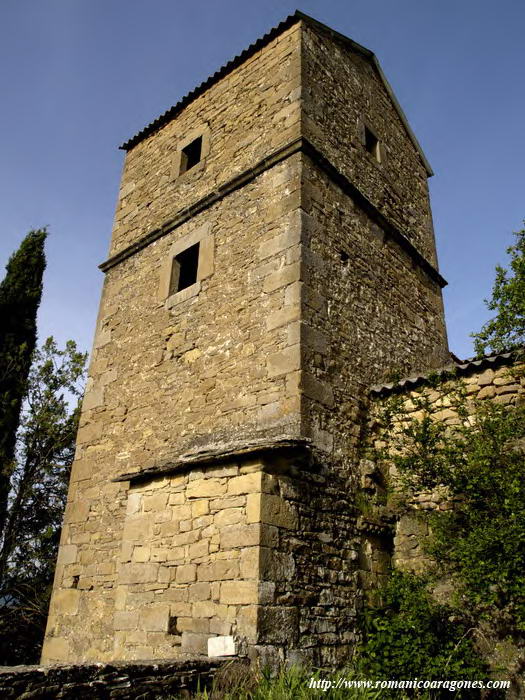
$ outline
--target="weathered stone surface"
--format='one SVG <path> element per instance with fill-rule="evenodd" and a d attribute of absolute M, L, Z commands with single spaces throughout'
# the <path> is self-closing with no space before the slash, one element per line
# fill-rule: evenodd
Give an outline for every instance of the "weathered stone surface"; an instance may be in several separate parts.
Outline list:
<path fill-rule="evenodd" d="M 237 604 L 244 605 L 256 604 L 258 601 L 258 586 L 257 582 L 247 581 L 225 581 L 221 583 L 220 602 L 227 605 L 233 605 Z"/>
<path fill-rule="evenodd" d="M 497 403 L 514 404 L 523 399 L 525 388 L 517 380 L 523 373 L 521 357 L 504 355 L 493 359 L 496 369 L 479 367 L 479 363 L 460 365 L 461 369 L 459 373 L 451 371 L 455 367 L 449 366 L 441 373 L 442 387 L 437 387 L 421 375 L 417 388 L 407 385 L 401 395 L 400 420 L 422 420 L 426 413 L 417 407 L 423 397 L 427 402 L 432 419 L 452 426 L 464 423 L 465 415 L 459 415 L 449 395 L 461 387 L 466 388 L 468 399 L 466 409 L 474 412 L 475 404 L 471 401 L 489 400 Z M 418 572 L 426 571 L 431 563 L 424 546 L 429 533 L 429 525 L 424 515 L 430 511 L 454 509 L 454 502 L 444 488 L 437 488 L 430 492 L 414 494 L 409 503 L 413 510 L 405 513 L 396 524 L 392 562 L 398 567 Z M 370 571 L 383 569 L 389 565 L 389 558 L 383 553 L 371 548 L 361 561 L 362 568 Z M 384 399 L 393 390 L 400 390 L 401 384 L 375 394 L 371 412 L 371 424 Z M 398 476 L 392 466 L 390 477 L 392 484 L 396 484 Z M 468 414 L 466 420 L 475 426 L 475 417 Z M 373 472 L 373 463 L 366 468 L 369 473 Z M 389 446 L 383 442 L 383 447 Z"/>
<path fill-rule="evenodd" d="M 0 668 L 0 694 L 2 698 L 56 698 L 60 700 L 77 700 L 82 697 L 104 700 L 116 697 L 126 700 L 134 700 L 139 697 L 145 700 L 151 700 L 162 695 L 177 695 L 211 688 L 213 677 L 224 662 L 216 659 L 167 661 L 165 662 L 134 662 L 90 665 L 36 666 L 20 666 Z"/>
<path fill-rule="evenodd" d="M 359 601 L 358 573 L 376 581 L 382 574 L 382 530 L 357 534 L 353 488 L 359 475 L 356 459 L 367 389 L 394 370 L 410 372 L 443 364 L 447 349 L 424 162 L 375 66 L 349 44 L 304 19 L 295 18 L 185 104 L 184 108 L 127 151 L 106 275 L 53 596 L 53 616 L 43 654 L 44 660 L 167 658 L 179 653 L 207 654 L 209 635 L 234 636 L 247 653 L 282 660 L 298 643 L 311 650 L 311 663 L 329 667 L 348 653 Z M 181 255 L 199 243 L 189 286 L 181 289 Z M 379 135 L 381 159 L 368 151 L 361 138 L 365 123 Z M 201 138 L 201 160 L 185 170 L 183 148 Z M 497 399 L 507 402 L 512 393 L 501 383 Z"/>

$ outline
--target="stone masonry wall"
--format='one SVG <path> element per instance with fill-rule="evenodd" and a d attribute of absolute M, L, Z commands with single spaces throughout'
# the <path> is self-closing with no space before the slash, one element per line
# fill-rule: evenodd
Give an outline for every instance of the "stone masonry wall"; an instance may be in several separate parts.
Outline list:
<path fill-rule="evenodd" d="M 260 498 L 265 486 L 261 464 L 230 464 L 147 481 L 130 487 L 117 574 L 114 657 L 124 659 L 169 658 L 181 652 L 207 655 L 209 636 L 232 635 L 238 640 L 238 648 L 246 653 L 246 643 L 256 641 L 256 622 L 259 593 L 258 571 L 261 541 Z"/>
<path fill-rule="evenodd" d="M 383 543 L 388 529 L 360 525 L 355 504 L 357 451 L 367 387 L 395 368 L 409 371 L 441 365 L 447 352 L 439 280 L 424 266 L 435 261 L 424 170 L 396 115 L 380 124 L 391 159 L 379 168 L 345 136 L 348 104 L 357 103 L 360 115 L 374 124 L 386 98 L 374 73 L 323 35 L 315 38 L 302 20 L 281 34 L 191 102 L 171 121 L 127 153 L 111 248 L 112 256 L 161 228 L 160 234 L 104 265 L 106 276 L 77 442 L 43 658 L 45 662 L 162 658 L 182 653 L 205 653 L 209 635 L 234 636 L 239 652 L 272 660 L 304 658 L 328 665 L 341 662 L 353 643 L 362 587 L 384 574 Z M 247 457 L 166 473 L 192 456 L 285 437 L 309 446 L 281 459 L 274 455 L 251 463 Z M 315 160 L 301 134 L 301 128 L 336 168 L 354 181 L 385 219 L 402 228 L 427 261 L 399 247 L 342 187 L 338 176 Z M 178 293 L 168 292 L 173 256 L 199 240 L 200 252 L 196 283 Z M 200 134 L 206 144 L 203 160 L 179 177 L 180 145 Z M 336 134 L 342 148 L 336 151 L 328 132 Z M 221 186 L 242 174 L 242 179 L 229 189 Z M 329 88 L 314 88 L 312 77 Z M 343 99 L 333 103 L 330 88 Z M 363 99 L 363 83 L 372 85 Z"/>
<path fill-rule="evenodd" d="M 406 373 L 442 365 L 447 357 L 447 343 L 440 286 L 412 263 L 408 255 L 377 226 L 316 164 L 304 157 L 302 204 L 307 225 L 303 225 L 304 306 L 303 377 L 304 404 L 303 411 L 306 434 L 340 460 L 354 459 L 353 474 L 357 474 L 355 449 L 359 440 L 363 406 L 369 387 L 398 369 Z"/>
<path fill-rule="evenodd" d="M 0 694 L 2 698 L 8 699 L 50 698 L 64 700 L 76 700 L 83 698 L 90 700 L 108 700 L 118 698 L 122 700 L 156 700 L 160 697 L 190 698 L 198 690 L 202 691 L 211 687 L 213 679 L 221 667 L 229 662 L 222 660 L 199 660 L 193 659 L 158 663 L 126 663 L 82 665 L 66 665 L 46 667 L 30 666 L 0 667 Z"/>
<path fill-rule="evenodd" d="M 358 637 L 357 618 L 362 604 L 364 588 L 373 581 L 377 584 L 386 571 L 385 561 L 378 553 L 390 536 L 386 528 L 376 528 L 359 517 L 352 492 L 347 489 L 344 477 L 338 477 L 320 461 L 314 461 L 309 468 L 293 459 L 274 466 L 268 485 L 273 488 L 263 501 L 267 522 L 265 529 L 267 546 L 262 549 L 260 576 L 265 596 L 259 612 L 256 653 L 261 663 L 276 667 L 283 662 L 329 668 L 339 667 L 347 663 Z M 281 512 L 288 514 L 286 518 L 267 517 L 277 510 L 277 503 Z"/>
<path fill-rule="evenodd" d="M 253 166 L 260 160 L 300 136 L 300 24 L 284 32 L 193 101 L 174 120 L 127 152 L 116 212 L 110 254 L 114 254 L 153 229 L 162 225 L 178 211 L 194 203 L 220 185 Z M 205 160 L 178 179 L 174 170 L 178 143 L 190 134 L 204 127 L 210 130 L 210 150 Z"/>
<path fill-rule="evenodd" d="M 57 600 L 71 599 L 68 616 L 50 625 L 43 658 L 55 661 L 113 658 L 112 619 L 115 604 L 116 564 L 120 552 L 126 502 L 126 485 L 110 482 L 115 477 L 169 461 L 185 450 L 213 442 L 242 440 L 258 434 L 299 435 L 300 415 L 298 380 L 300 357 L 298 339 L 288 328 L 299 315 L 299 305 L 292 291 L 299 276 L 300 218 L 297 211 L 301 169 L 298 155 L 262 174 L 254 182 L 107 272 L 79 431 L 56 576 Z M 198 294 L 171 307 L 157 297 L 161 270 L 173 242 L 206 224 L 214 238 L 214 274 L 203 280 Z M 81 633 L 86 619 L 90 619 L 91 638 Z M 71 593 L 72 577 L 80 577 Z"/>
<path fill-rule="evenodd" d="M 182 472 L 139 479 L 129 488 L 120 551 L 116 565 L 115 610 L 105 629 L 111 658 L 123 660 L 158 659 L 208 654 L 208 639 L 218 636 L 233 638 L 235 653 L 275 666 L 284 662 L 334 666 L 343 665 L 357 639 L 356 622 L 362 599 L 362 589 L 371 587 L 387 569 L 379 554 L 389 533 L 361 520 L 344 478 L 338 479 L 308 451 L 292 450 L 290 454 L 261 460 L 240 460 L 203 468 L 185 468 Z M 64 654 L 62 643 L 70 654 L 79 648 L 74 629 L 61 640 L 51 635 L 56 627 L 73 622 L 71 616 L 79 613 L 83 621 L 94 619 L 87 607 L 90 598 L 81 599 L 78 570 L 89 575 L 91 568 L 73 563 L 65 565 L 64 574 L 72 587 L 55 593 L 49 619 L 48 656 Z"/>
<path fill-rule="evenodd" d="M 424 396 L 431 402 L 433 419 L 453 426 L 459 419 L 448 395 L 460 381 L 465 388 L 467 400 L 492 401 L 499 404 L 511 406 L 522 400 L 525 393 L 525 378 L 521 376 L 523 368 L 514 364 L 511 357 L 496 357 L 491 367 L 486 365 L 479 371 L 474 363 L 464 371 L 455 379 L 450 379 L 450 375 L 443 375 L 443 390 L 429 386 L 424 383 L 412 390 L 408 389 L 400 393 L 403 399 L 403 414 L 409 419 L 421 419 L 424 413 L 414 404 L 414 400 Z M 397 520 L 392 562 L 394 566 L 408 570 L 423 571 L 428 567 L 429 561 L 424 551 L 425 538 L 429 535 L 428 525 L 417 513 L 454 507 L 442 492 L 416 494 L 409 504 L 414 512 L 405 514 Z M 379 409 L 390 392 L 386 390 L 374 399 L 374 411 Z M 396 480 L 395 469 L 389 476 L 390 481 L 395 484 Z M 521 370 L 517 377 L 516 370 Z M 377 446 L 382 446 L 380 441 Z"/>
<path fill-rule="evenodd" d="M 410 140 L 406 130 L 376 70 L 370 61 L 332 36 L 306 25 L 303 32 L 302 68 L 303 76 L 303 113 L 302 132 L 388 219 L 400 229 L 431 264 L 437 265 L 436 252 L 427 181 L 428 175 L 419 154 Z M 373 130 L 382 147 L 382 162 L 378 163 L 362 144 L 363 123 Z"/>

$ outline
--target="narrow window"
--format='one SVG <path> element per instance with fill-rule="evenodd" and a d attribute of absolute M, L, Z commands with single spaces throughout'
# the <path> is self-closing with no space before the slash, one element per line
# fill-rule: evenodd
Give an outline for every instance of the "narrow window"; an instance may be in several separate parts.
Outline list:
<path fill-rule="evenodd" d="M 199 253 L 199 243 L 197 243 L 183 251 L 174 257 L 172 266 L 169 295 L 171 295 L 183 290 L 192 285 L 197 281 L 197 277 Z"/>
<path fill-rule="evenodd" d="M 380 162 L 380 153 L 379 140 L 372 131 L 365 126 L 364 129 L 364 144 L 367 151 L 375 158 L 377 162 Z"/>
<path fill-rule="evenodd" d="M 202 138 L 201 136 L 192 141 L 192 142 L 182 149 L 181 153 L 180 174 L 181 174 L 189 170 L 199 163 L 201 159 L 202 147 Z"/>

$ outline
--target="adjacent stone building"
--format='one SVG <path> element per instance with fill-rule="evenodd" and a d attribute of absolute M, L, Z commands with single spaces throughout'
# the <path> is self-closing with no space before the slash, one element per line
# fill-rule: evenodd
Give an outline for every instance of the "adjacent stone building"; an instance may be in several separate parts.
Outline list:
<path fill-rule="evenodd" d="M 43 657 L 43 662 L 160 659 L 186 654 L 245 654 L 267 661 L 287 659 L 333 665 L 342 662 L 355 641 L 355 623 L 363 588 L 375 584 L 389 562 L 390 530 L 360 517 L 354 492 L 359 483 L 358 450 L 370 386 L 386 380 L 394 370 L 408 374 L 442 366 L 449 361 L 441 292 L 444 282 L 438 271 L 427 183 L 431 170 L 372 52 L 298 12 L 242 53 L 124 145 L 126 156 L 109 257 L 101 266 L 106 275 L 77 443 Z"/>

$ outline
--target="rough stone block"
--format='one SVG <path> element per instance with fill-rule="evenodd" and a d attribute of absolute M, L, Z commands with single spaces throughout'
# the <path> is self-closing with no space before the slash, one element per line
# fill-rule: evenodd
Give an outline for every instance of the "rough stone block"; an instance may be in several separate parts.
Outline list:
<path fill-rule="evenodd" d="M 119 584 L 134 584 L 156 582 L 158 577 L 158 573 L 159 565 L 151 563 L 144 564 L 142 563 L 132 563 L 128 564 L 122 564 L 119 573 Z"/>
<path fill-rule="evenodd" d="M 232 630 L 232 624 L 218 618 L 211 618 L 209 621 L 209 631 L 211 634 L 224 635 L 229 635 Z"/>
<path fill-rule="evenodd" d="M 146 515 L 138 515 L 129 517 L 125 520 L 122 538 L 125 541 L 146 542 L 150 540 L 152 533 L 153 521 L 151 514 Z"/>
<path fill-rule="evenodd" d="M 82 403 L 82 410 L 87 411 L 98 407 L 104 405 L 104 386 L 93 387 L 93 388 L 85 394 Z"/>
<path fill-rule="evenodd" d="M 77 545 L 69 544 L 64 544 L 60 546 L 59 553 L 57 561 L 57 565 L 66 565 L 75 563 L 77 559 Z"/>
<path fill-rule="evenodd" d="M 188 532 L 184 532 L 178 535 L 174 536 L 172 542 L 175 547 L 179 547 L 183 545 L 191 544 L 195 542 L 199 539 L 199 535 L 198 531 L 190 531 Z"/>
<path fill-rule="evenodd" d="M 209 540 L 201 540 L 197 542 L 189 545 L 189 559 L 191 560 L 201 558 L 207 556 L 209 551 Z"/>
<path fill-rule="evenodd" d="M 212 513 L 213 513 L 229 508 L 233 508 L 245 506 L 246 502 L 246 499 L 244 495 L 239 496 L 232 496 L 223 498 L 215 499 L 210 502 L 210 509 Z"/>
<path fill-rule="evenodd" d="M 140 610 L 140 623 L 141 629 L 153 632 L 167 632 L 168 630 L 170 615 L 170 605 L 157 604 L 150 607 L 145 607 Z"/>
<path fill-rule="evenodd" d="M 200 582 L 194 584 L 189 587 L 189 600 L 193 602 L 197 601 L 201 601 L 208 600 L 211 596 L 211 588 L 210 583 L 206 582 Z"/>
<path fill-rule="evenodd" d="M 208 514 L 210 505 L 209 504 L 209 500 L 204 499 L 193 502 L 191 505 L 191 514 L 193 518 Z"/>
<path fill-rule="evenodd" d="M 225 605 L 221 605 L 211 601 L 198 601 L 193 604 L 192 613 L 194 618 L 206 618 L 217 617 L 223 619 L 227 616 L 227 608 Z"/>
<path fill-rule="evenodd" d="M 289 324 L 300 319 L 301 315 L 300 305 L 294 305 L 292 306 L 286 306 L 279 310 L 271 314 L 267 317 L 266 324 L 267 330 L 271 331 L 282 326 Z M 298 367 L 294 368 L 298 370 Z"/>
<path fill-rule="evenodd" d="M 141 508 L 142 500 L 143 497 L 141 493 L 136 493 L 130 492 L 128 496 L 126 511 L 126 515 L 134 515 L 140 512 Z"/>
<path fill-rule="evenodd" d="M 225 581 L 221 583 L 219 603 L 227 605 L 249 605 L 258 603 L 258 585 L 257 581 Z"/>
<path fill-rule="evenodd" d="M 259 260 L 263 260 L 269 257 L 277 255 L 293 245 L 300 243 L 301 234 L 301 230 L 298 224 L 295 226 L 290 228 L 286 231 L 260 244 L 258 250 L 258 256 Z"/>
<path fill-rule="evenodd" d="M 271 274 L 264 279 L 263 289 L 266 293 L 270 293 L 280 288 L 291 284 L 299 280 L 300 274 L 300 263 L 297 262 L 286 266 Z"/>
<path fill-rule="evenodd" d="M 183 652 L 207 655 L 208 649 L 208 643 L 209 635 L 205 634 L 198 634 L 191 632 L 185 632 L 182 633 L 182 639 L 181 648 Z"/>
<path fill-rule="evenodd" d="M 238 634 L 243 636 L 249 641 L 254 642 L 257 638 L 257 623 L 260 605 L 244 605 L 238 608 L 236 616 L 236 629 Z"/>
<path fill-rule="evenodd" d="M 291 346 L 279 352 L 269 356 L 267 362 L 267 373 L 269 378 L 273 378 L 281 375 L 290 373 L 300 369 L 301 358 L 300 349 L 300 344 Z"/>
<path fill-rule="evenodd" d="M 103 430 L 104 426 L 102 422 L 97 422 L 93 421 L 88 423 L 80 428 L 77 434 L 77 444 L 86 444 L 91 443 L 97 440 L 101 437 Z"/>
<path fill-rule="evenodd" d="M 221 511 L 217 512 L 214 519 L 215 525 L 220 528 L 224 526 L 232 525 L 240 523 L 244 521 L 245 516 L 244 512 L 244 508 L 231 508 Z"/>
<path fill-rule="evenodd" d="M 286 287 L 285 291 L 284 304 L 286 306 L 296 306 L 300 305 L 302 297 L 302 288 L 303 284 L 301 281 L 293 282 L 293 283 Z M 288 344 L 292 344 L 289 338 Z"/>
<path fill-rule="evenodd" d="M 261 522 L 292 530 L 297 528 L 298 523 L 297 514 L 291 506 L 279 496 L 267 494 L 249 494 L 247 500 L 247 523 Z"/>
<path fill-rule="evenodd" d="M 226 482 L 224 479 L 214 478 L 194 480 L 189 483 L 186 492 L 186 496 L 188 499 L 199 498 L 212 498 L 222 496 L 226 490 Z"/>
<path fill-rule="evenodd" d="M 192 564 L 188 564 L 177 567 L 175 579 L 177 583 L 186 583 L 195 581 L 196 577 L 196 566 Z"/>
<path fill-rule="evenodd" d="M 249 547 L 241 550 L 241 556 L 240 567 L 241 577 L 245 579 L 255 579 L 259 577 L 259 571 L 260 547 Z"/>
<path fill-rule="evenodd" d="M 146 546 L 134 546 L 132 556 L 132 561 L 144 563 L 150 561 L 151 552 L 151 548 Z"/>
<path fill-rule="evenodd" d="M 73 589 L 58 589 L 55 593 L 53 600 L 54 608 L 58 614 L 76 615 L 78 612 L 80 597 L 80 591 Z"/>
<path fill-rule="evenodd" d="M 177 505 L 172 508 L 172 516 L 174 521 L 187 520 L 192 517 L 192 506 L 188 504 L 184 505 Z"/>
<path fill-rule="evenodd" d="M 244 526 L 233 526 L 221 528 L 220 535 L 220 546 L 221 550 L 226 550 L 259 544 L 261 538 L 260 525 L 257 523 Z"/>
<path fill-rule="evenodd" d="M 302 372 L 301 383 L 301 388 L 305 395 L 314 400 L 330 408 L 334 407 L 334 397 L 332 387 L 326 382 L 319 380 L 318 378 L 307 372 Z"/>
<path fill-rule="evenodd" d="M 69 503 L 66 510 L 65 519 L 65 523 L 72 523 L 83 522 L 87 520 L 89 515 L 90 505 L 88 502 L 78 501 L 74 501 Z"/>
<path fill-rule="evenodd" d="M 46 640 L 43 652 L 48 663 L 65 661 L 69 659 L 70 651 L 69 643 L 67 639 L 59 637 L 48 637 Z"/>
<path fill-rule="evenodd" d="M 323 355 L 327 355 L 330 349 L 329 337 L 324 332 L 317 328 L 315 328 L 306 324 L 302 324 L 301 333 L 301 337 L 302 343 L 311 350 Z"/>
<path fill-rule="evenodd" d="M 121 610 L 114 613 L 114 621 L 113 626 L 116 631 L 127 630 L 133 630 L 137 629 L 139 622 L 139 611 L 129 611 Z"/>
<path fill-rule="evenodd" d="M 485 386 L 490 384 L 493 382 L 495 374 L 492 369 L 488 369 L 478 375 L 477 379 L 477 383 L 481 386 Z"/>
<path fill-rule="evenodd" d="M 158 492 L 152 495 L 145 496 L 143 500 L 143 505 L 144 511 L 159 511 L 163 510 L 166 506 L 168 501 L 168 492 Z"/>
<path fill-rule="evenodd" d="M 237 578 L 239 574 L 239 563 L 235 560 L 218 560 L 208 564 L 202 564 L 198 565 L 197 574 L 198 581 L 214 581 Z"/>
<path fill-rule="evenodd" d="M 261 491 L 262 472 L 256 472 L 247 474 L 229 479 L 227 491 L 228 495 L 245 494 L 257 492 Z"/>
<path fill-rule="evenodd" d="M 155 547 L 151 547 L 151 561 L 156 562 L 164 562 L 167 560 L 168 552 L 169 551 L 167 548 Z"/>

